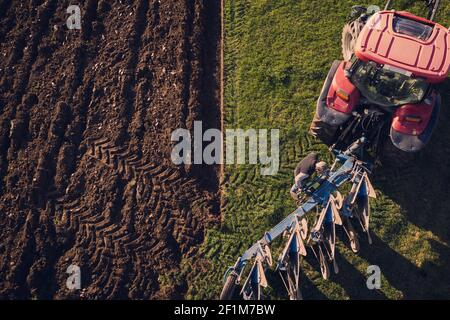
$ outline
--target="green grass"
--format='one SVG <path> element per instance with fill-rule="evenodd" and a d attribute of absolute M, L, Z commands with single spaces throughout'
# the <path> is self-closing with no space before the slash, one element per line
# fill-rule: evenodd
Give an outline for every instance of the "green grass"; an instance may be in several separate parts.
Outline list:
<path fill-rule="evenodd" d="M 281 167 L 277 176 L 265 177 L 260 175 L 258 166 L 226 166 L 223 188 L 224 203 L 222 209 L 223 223 L 220 228 L 208 230 L 205 243 L 201 249 L 202 267 L 192 271 L 191 261 L 183 261 L 189 289 L 187 299 L 217 298 L 221 289 L 223 273 L 250 245 L 296 207 L 289 195 L 293 168 L 301 157 L 312 151 L 319 151 L 324 159 L 331 160 L 326 148 L 308 136 L 307 131 L 315 109 L 315 102 L 331 63 L 341 57 L 340 41 L 341 30 L 353 4 L 376 4 L 383 6 L 385 1 L 227 0 L 225 6 L 226 37 L 225 42 L 225 128 L 255 128 L 280 129 Z M 304 270 L 307 277 L 302 285 L 304 297 L 310 299 L 446 298 L 450 297 L 450 277 L 446 271 L 450 266 L 449 231 L 450 221 L 447 204 L 442 197 L 450 196 L 447 185 L 450 178 L 450 171 L 444 163 L 450 159 L 450 152 L 446 138 L 450 133 L 445 122 L 450 120 L 448 110 L 441 117 L 441 122 L 431 145 L 419 155 L 415 166 L 398 177 L 388 168 L 383 168 L 373 179 L 379 198 L 372 203 L 374 244 L 370 247 L 362 236 L 362 253 L 356 256 L 342 243 L 338 243 L 340 272 L 328 281 L 322 281 L 316 262 L 304 263 Z M 367 265 L 378 264 L 383 274 L 382 289 L 376 292 L 368 290 L 365 285 Z M 450 4 L 446 0 L 437 19 L 444 25 L 450 26 Z M 270 295 L 274 298 L 286 298 L 280 287 L 280 281 L 275 278 L 271 283 Z M 418 13 L 420 6 L 411 1 L 394 1 L 397 7 Z M 444 95 L 444 110 L 449 104 L 449 85 L 440 87 Z"/>

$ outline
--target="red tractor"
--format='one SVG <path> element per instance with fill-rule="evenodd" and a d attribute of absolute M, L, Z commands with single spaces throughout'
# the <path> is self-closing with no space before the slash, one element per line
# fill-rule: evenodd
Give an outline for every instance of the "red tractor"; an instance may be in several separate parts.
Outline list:
<path fill-rule="evenodd" d="M 435 85 L 446 80 L 450 71 L 450 30 L 433 21 L 440 1 L 425 1 L 429 9 L 428 19 L 424 19 L 407 12 L 389 10 L 390 0 L 383 11 L 370 12 L 366 8 L 359 6 L 353 7 L 352 20 L 344 26 L 342 39 L 343 61 L 335 61 L 330 70 L 317 103 L 316 113 L 310 129 L 311 134 L 334 148 L 342 148 L 361 136 L 366 137 L 374 148 L 380 148 L 383 136 L 389 135 L 393 145 L 404 152 L 415 152 L 421 150 L 429 141 L 437 122 L 441 105 L 441 98 Z"/>

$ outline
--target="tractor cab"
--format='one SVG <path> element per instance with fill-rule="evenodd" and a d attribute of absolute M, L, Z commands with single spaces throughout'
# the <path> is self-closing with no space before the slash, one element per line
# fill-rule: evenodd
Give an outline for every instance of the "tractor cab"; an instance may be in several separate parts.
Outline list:
<path fill-rule="evenodd" d="M 310 128 L 311 134 L 331 146 L 343 140 L 343 136 L 354 135 L 356 129 L 352 127 L 356 120 L 360 121 L 358 133 L 367 136 L 374 135 L 378 144 L 380 134 L 377 133 L 385 126 L 385 121 L 390 121 L 389 135 L 394 146 L 405 152 L 415 152 L 423 149 L 430 139 L 437 122 L 441 105 L 441 96 L 434 85 L 445 81 L 450 73 L 450 30 L 433 21 L 439 2 L 427 2 L 431 9 L 427 20 L 407 12 L 387 10 L 361 15 L 343 27 L 342 42 L 343 61 L 338 60 L 333 63 L 323 87 L 317 103 L 316 112 Z M 368 129 L 366 123 L 377 123 Z M 383 112 L 383 116 L 379 116 L 379 111 Z"/>
<path fill-rule="evenodd" d="M 346 69 L 349 79 L 367 101 L 369 103 L 385 108 L 395 107 L 407 104 L 416 104 L 422 101 L 429 91 L 430 83 L 424 78 L 414 76 L 410 71 L 398 68 L 385 64 L 380 64 L 373 61 L 368 61 L 360 60 L 354 57 L 351 62 L 350 68 Z"/>
<path fill-rule="evenodd" d="M 365 62 L 372 62 L 400 70 L 405 76 L 409 75 L 412 78 L 422 79 L 430 83 L 436 83 L 443 82 L 447 77 L 450 70 L 450 31 L 444 27 L 436 23 L 416 16 L 406 12 L 383 11 L 373 15 L 365 25 L 356 41 L 354 56 Z"/>

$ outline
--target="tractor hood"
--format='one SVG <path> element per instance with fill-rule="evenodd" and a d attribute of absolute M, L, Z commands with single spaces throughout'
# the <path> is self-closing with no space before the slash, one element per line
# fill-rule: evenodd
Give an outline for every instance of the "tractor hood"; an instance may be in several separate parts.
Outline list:
<path fill-rule="evenodd" d="M 411 72 L 414 76 L 421 77 L 432 83 L 436 83 L 444 81 L 447 77 L 450 70 L 450 31 L 441 25 L 413 15 L 406 12 L 382 11 L 373 15 L 362 30 L 355 47 L 355 53 L 358 58 L 365 61 L 371 60 L 380 64 L 387 64 Z M 414 35 L 415 30 L 408 21 L 416 22 L 420 25 L 423 25 L 425 30 L 421 36 Z M 399 24 L 400 19 L 404 26 Z"/>

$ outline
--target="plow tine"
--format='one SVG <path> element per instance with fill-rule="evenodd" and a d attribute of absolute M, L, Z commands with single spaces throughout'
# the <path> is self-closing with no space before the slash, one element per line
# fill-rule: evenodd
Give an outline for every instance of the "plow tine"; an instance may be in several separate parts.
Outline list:
<path fill-rule="evenodd" d="M 344 217 L 343 223 L 343 227 L 346 234 L 350 243 L 351 250 L 355 253 L 359 252 L 359 243 L 357 235 L 349 217 Z"/>
<path fill-rule="evenodd" d="M 322 210 L 312 231 L 312 240 L 315 242 L 319 252 L 317 254 L 312 246 L 312 248 L 315 255 L 319 262 L 322 275 L 324 279 L 329 279 L 329 270 L 328 261 L 333 262 L 334 272 L 338 273 L 339 270 L 335 258 L 336 233 L 335 226 L 337 224 L 342 225 L 342 220 L 339 214 L 339 212 L 336 206 L 336 200 L 331 194 L 329 200 L 323 211 Z"/>
<path fill-rule="evenodd" d="M 334 272 L 337 274 L 339 270 L 335 259 L 336 234 L 334 215 L 334 212 L 333 215 L 329 218 L 333 219 L 329 222 L 326 222 L 324 226 L 324 236 L 326 252 L 327 252 L 329 260 L 334 263 L 333 264 Z"/>
<path fill-rule="evenodd" d="M 361 226 L 363 230 L 367 235 L 369 244 L 371 244 L 372 243 L 369 230 L 370 218 L 370 209 L 369 202 L 367 197 L 362 197 L 358 199 L 357 204 L 356 210 L 357 212 L 357 217 L 360 222 Z"/>
<path fill-rule="evenodd" d="M 317 242 L 320 238 L 320 232 L 322 228 L 327 214 L 328 208 L 329 206 L 327 205 L 320 213 L 315 225 L 311 231 L 313 238 L 316 234 L 317 236 Z"/>
<path fill-rule="evenodd" d="M 297 253 L 297 255 L 291 256 L 287 266 L 284 270 L 279 269 L 279 273 L 283 283 L 286 289 L 289 296 L 290 300 L 301 300 L 302 298 L 300 287 L 300 257 Z"/>
<path fill-rule="evenodd" d="M 352 218 L 356 218 L 361 226 L 362 229 L 367 236 L 370 245 L 372 242 L 369 231 L 370 219 L 370 209 L 369 198 L 376 198 L 376 193 L 372 185 L 366 172 L 363 173 L 357 173 L 353 180 L 353 185 L 350 192 L 343 202 L 343 204 L 339 211 L 342 218 L 342 225 L 350 244 L 351 249 L 354 253 L 358 252 L 360 247 L 357 234 L 351 222 Z"/>
<path fill-rule="evenodd" d="M 299 223 L 300 229 L 300 235 L 302 239 L 302 240 L 306 240 L 308 236 L 308 225 L 306 219 L 302 219 Z"/>
<path fill-rule="evenodd" d="M 285 247 L 279 257 L 276 270 L 278 271 L 285 287 L 291 300 L 298 300 L 302 299 L 301 293 L 299 288 L 300 266 L 301 256 L 306 256 L 307 252 L 303 240 L 302 231 L 306 236 L 307 228 L 306 220 L 304 218 L 300 224 L 297 220 L 291 229 L 288 242 L 286 243 Z"/>
<path fill-rule="evenodd" d="M 328 280 L 330 275 L 328 263 L 324 253 L 321 245 L 318 245 L 319 253 L 319 259 L 320 267 L 323 278 L 323 279 Z"/>
<path fill-rule="evenodd" d="M 264 247 L 264 254 L 265 262 L 270 266 L 272 266 L 273 262 L 271 251 L 269 246 L 268 245 Z"/>
<path fill-rule="evenodd" d="M 334 224 L 341 225 L 343 224 L 339 211 L 339 206 L 342 207 L 342 200 L 334 198 L 335 197 L 331 196 L 330 203 L 330 205 L 333 217 L 332 218 Z"/>
<path fill-rule="evenodd" d="M 322 248 L 323 243 L 318 243 L 315 245 L 310 247 L 315 257 L 319 263 L 321 273 L 324 280 L 328 280 L 330 275 L 328 263 Z"/>
<path fill-rule="evenodd" d="M 258 257 L 257 257 L 248 277 L 245 282 L 242 289 L 241 294 L 245 300 L 261 300 L 261 295 L 262 287 L 265 288 L 268 286 L 267 280 L 265 274 L 262 260 Z"/>
<path fill-rule="evenodd" d="M 265 265 L 272 266 L 272 257 L 270 248 L 268 245 L 264 245 L 258 242 L 258 250 L 255 259 L 255 261 L 241 291 L 241 294 L 245 300 L 261 300 L 261 294 L 262 288 L 266 288 L 268 285 L 267 279 L 265 275 Z"/>
<path fill-rule="evenodd" d="M 370 181 L 369 177 L 368 177 L 367 173 L 364 173 L 363 175 L 367 188 L 368 192 L 368 196 L 371 198 L 375 199 L 376 197 L 376 193 L 371 182 Z"/>
<path fill-rule="evenodd" d="M 241 269 L 240 266 L 241 259 L 239 257 L 234 265 L 234 266 L 228 268 L 228 269 L 225 274 L 224 279 L 224 285 L 222 291 L 220 295 L 220 300 L 230 300 L 234 297 L 234 292 L 239 282 Z"/>
<path fill-rule="evenodd" d="M 372 242 L 369 230 L 370 218 L 370 209 L 369 198 L 376 198 L 376 194 L 374 189 L 366 173 L 364 173 L 359 183 L 353 198 L 352 203 L 355 207 L 357 211 L 357 216 L 361 224 L 363 230 L 367 235 L 369 244 L 373 243 Z"/>
<path fill-rule="evenodd" d="M 326 223 L 324 226 L 324 234 L 325 246 L 326 252 L 330 261 L 333 262 L 334 272 L 338 274 L 338 267 L 335 260 L 335 249 L 336 239 L 335 224 L 333 223 Z"/>
<path fill-rule="evenodd" d="M 338 211 L 342 209 L 342 207 L 343 209 L 344 199 L 342 195 L 338 190 L 336 193 L 336 196 L 334 197 L 336 206 L 336 208 Z"/>
<path fill-rule="evenodd" d="M 354 228 L 351 221 L 354 212 L 353 208 L 354 204 L 352 204 L 354 197 L 355 192 L 357 185 L 354 184 L 350 193 L 345 199 L 342 206 L 339 211 L 342 218 L 342 226 L 347 237 L 350 245 L 351 250 L 355 253 L 359 252 L 359 242 L 358 237 Z"/>
<path fill-rule="evenodd" d="M 338 210 L 336 206 L 336 199 L 331 195 L 328 205 L 328 209 L 326 217 L 326 223 L 324 227 L 325 233 L 324 235 L 327 242 L 327 247 L 329 251 L 329 259 L 333 262 L 334 272 L 337 274 L 339 270 L 336 261 L 335 257 L 336 237 L 336 224 L 342 225 L 342 221 Z"/>
<path fill-rule="evenodd" d="M 372 244 L 372 240 L 369 230 L 367 230 L 366 234 L 367 232 L 368 242 L 370 244 Z"/>

